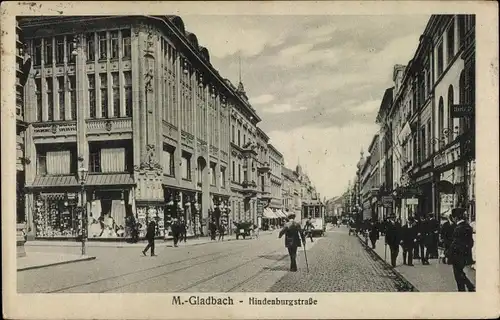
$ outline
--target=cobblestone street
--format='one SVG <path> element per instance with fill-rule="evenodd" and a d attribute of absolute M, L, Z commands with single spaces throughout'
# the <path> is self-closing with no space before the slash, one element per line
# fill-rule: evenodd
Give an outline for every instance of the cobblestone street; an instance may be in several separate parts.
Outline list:
<path fill-rule="evenodd" d="M 356 237 L 348 236 L 346 228 L 340 228 L 326 233 L 324 238 L 316 238 L 314 243 L 307 242 L 309 272 L 307 274 L 303 249 L 298 250 L 299 271 L 295 273 L 288 272 L 289 261 L 282 239 L 277 239 L 277 232 L 270 234 L 264 234 L 258 239 L 219 242 L 190 246 L 182 245 L 178 248 L 161 246 L 157 249 L 158 257 L 143 257 L 139 247 L 89 247 L 89 253 L 97 257 L 96 260 L 18 272 L 18 292 L 23 293 L 42 292 L 65 293 L 88 292 L 92 293 L 119 292 L 248 292 L 281 291 L 294 292 L 298 291 L 319 292 L 344 291 L 399 291 L 398 281 L 390 270 L 364 250 Z M 79 248 L 64 246 L 56 247 L 52 246 L 51 252 L 72 253 Z M 46 247 L 30 246 L 29 250 L 46 250 Z"/>
<path fill-rule="evenodd" d="M 404 291 L 401 283 L 393 272 L 367 252 L 363 248 L 357 237 L 349 236 L 345 226 L 327 233 L 326 237 L 319 242 L 312 250 L 308 251 L 309 273 L 303 267 L 298 273 L 288 273 L 274 285 L 269 291 L 278 292 L 387 292 Z M 304 265 L 304 255 L 300 254 L 300 265 Z"/>

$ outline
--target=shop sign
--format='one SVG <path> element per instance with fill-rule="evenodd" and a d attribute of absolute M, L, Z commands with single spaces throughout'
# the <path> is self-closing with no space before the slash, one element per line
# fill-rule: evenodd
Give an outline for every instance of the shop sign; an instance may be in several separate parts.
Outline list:
<path fill-rule="evenodd" d="M 416 198 L 409 198 L 411 199 L 407 199 L 406 202 L 407 205 L 418 205 L 418 199 Z"/>
<path fill-rule="evenodd" d="M 451 106 L 451 117 L 453 118 L 457 118 L 470 117 L 474 115 L 474 108 L 470 105 L 460 104 L 456 104 Z"/>

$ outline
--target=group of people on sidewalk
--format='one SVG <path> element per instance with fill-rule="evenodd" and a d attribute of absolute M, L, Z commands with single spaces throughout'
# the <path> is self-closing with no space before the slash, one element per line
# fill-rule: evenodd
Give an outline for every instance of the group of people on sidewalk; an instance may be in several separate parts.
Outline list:
<path fill-rule="evenodd" d="M 444 254 L 441 258 L 443 263 L 452 265 L 455 279 L 458 291 L 475 291 L 475 286 L 467 277 L 464 271 L 465 267 L 474 263 L 472 256 L 472 249 L 474 244 L 473 237 L 473 230 L 465 218 L 465 209 L 461 208 L 454 208 L 447 221 L 440 226 L 439 222 L 435 219 L 433 214 L 429 214 L 426 218 L 415 219 L 414 217 L 410 217 L 403 227 L 394 215 L 390 216 L 382 231 L 385 233 L 385 244 L 390 250 L 390 255 L 391 265 L 395 267 L 397 258 L 399 254 L 399 247 L 401 246 L 403 250 L 403 264 L 413 266 L 413 258 L 420 259 L 423 265 L 429 265 L 429 259 L 439 259 L 438 250 L 438 244 L 441 235 L 444 250 Z M 369 231 L 369 236 L 372 241 L 372 248 L 375 248 L 375 236 L 378 239 L 379 230 L 376 229 L 376 225 L 374 223 L 373 226 Z"/>
<path fill-rule="evenodd" d="M 186 242 L 187 240 L 187 226 L 184 219 L 182 217 L 180 220 L 176 219 L 172 220 L 171 230 L 172 232 L 174 247 L 178 247 L 178 243 L 183 241 Z M 151 220 L 148 225 L 146 235 L 145 237 L 148 242 L 147 246 L 146 246 L 142 252 L 145 257 L 149 249 L 152 256 L 156 256 L 155 251 L 155 244 L 156 224 L 154 220 Z"/>

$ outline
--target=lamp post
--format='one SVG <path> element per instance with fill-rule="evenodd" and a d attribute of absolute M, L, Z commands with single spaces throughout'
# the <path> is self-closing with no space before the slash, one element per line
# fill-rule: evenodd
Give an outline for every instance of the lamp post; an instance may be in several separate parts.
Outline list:
<path fill-rule="evenodd" d="M 81 218 L 81 226 L 82 224 L 81 233 L 81 245 L 82 243 L 81 251 L 82 255 L 86 255 L 86 249 L 87 227 L 87 220 L 85 192 L 85 185 L 88 174 L 88 169 L 84 167 L 79 167 L 78 172 L 81 188 L 81 206 L 80 210 Z"/>

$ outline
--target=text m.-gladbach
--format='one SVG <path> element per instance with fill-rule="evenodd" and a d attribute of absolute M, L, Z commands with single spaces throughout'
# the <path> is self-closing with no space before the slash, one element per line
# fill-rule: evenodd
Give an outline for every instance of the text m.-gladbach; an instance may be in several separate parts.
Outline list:
<path fill-rule="evenodd" d="M 172 300 L 172 304 L 175 305 L 182 305 L 186 303 L 193 305 L 233 305 L 234 303 L 232 298 L 230 297 L 225 297 L 223 298 L 211 296 L 204 297 L 196 296 L 190 296 L 187 300 L 183 301 L 182 301 L 180 296 L 173 296 Z"/>

